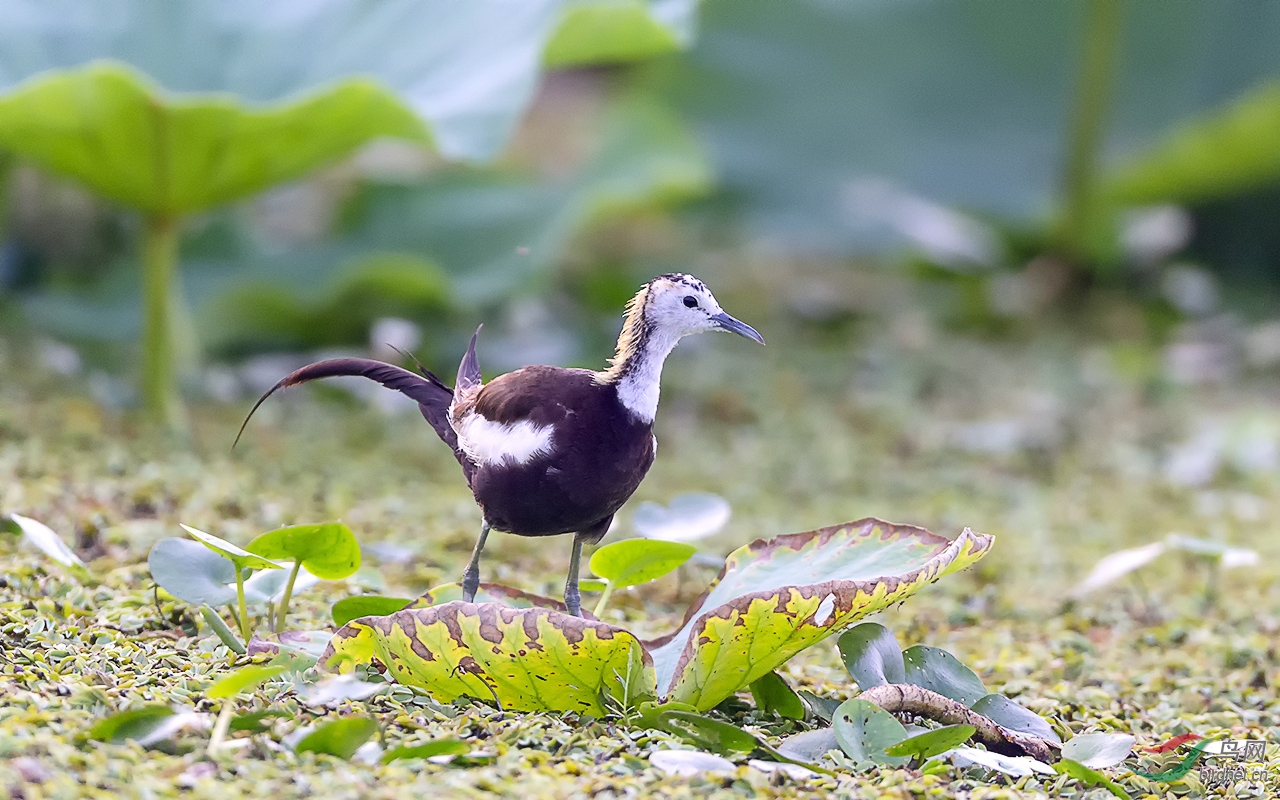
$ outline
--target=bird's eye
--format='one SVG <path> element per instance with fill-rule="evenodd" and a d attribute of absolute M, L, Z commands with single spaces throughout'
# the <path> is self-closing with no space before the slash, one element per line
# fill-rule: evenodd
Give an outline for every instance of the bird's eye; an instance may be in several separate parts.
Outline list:
<path fill-rule="evenodd" d="M 691 296 L 685 296 L 683 300 L 684 305 L 689 308 L 694 308 L 698 306 L 698 301 L 695 297 L 690 295 Z"/>

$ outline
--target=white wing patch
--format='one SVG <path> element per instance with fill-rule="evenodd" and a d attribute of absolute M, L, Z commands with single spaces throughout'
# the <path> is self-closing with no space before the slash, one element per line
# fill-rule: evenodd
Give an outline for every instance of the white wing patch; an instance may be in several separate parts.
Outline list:
<path fill-rule="evenodd" d="M 481 464 L 505 463 L 514 465 L 527 463 L 536 457 L 550 452 L 554 428 L 550 426 L 538 426 L 527 420 L 512 425 L 494 422 L 477 413 L 472 413 L 466 417 L 456 429 L 461 449 L 474 461 Z"/>

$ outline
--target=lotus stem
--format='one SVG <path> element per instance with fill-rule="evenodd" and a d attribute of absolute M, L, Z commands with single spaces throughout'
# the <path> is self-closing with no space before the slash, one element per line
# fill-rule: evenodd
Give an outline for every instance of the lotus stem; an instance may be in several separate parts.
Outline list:
<path fill-rule="evenodd" d="M 289 604 L 296 580 L 302 566 L 302 561 L 295 561 L 286 584 L 273 625 L 273 631 L 278 633 L 284 624 Z M 270 603 L 267 608 L 270 609 Z"/>
<path fill-rule="evenodd" d="M 218 716 L 207 747 L 207 755 L 213 756 L 224 740 L 229 730 L 234 702 L 233 698 L 226 698 L 223 703 Z"/>
<path fill-rule="evenodd" d="M 1121 24 L 1122 5 L 1114 0 L 1089 0 L 1086 11 L 1083 51 L 1068 138 L 1068 147 L 1063 176 L 1063 211 L 1058 234 L 1059 245 L 1068 257 L 1078 259 L 1085 253 L 1096 213 L 1098 158 L 1114 76 Z"/>
<path fill-rule="evenodd" d="M 249 642 L 250 638 L 247 608 L 244 587 L 244 579 L 243 570 L 238 567 L 236 569 L 237 593 L 239 624 L 242 638 L 245 642 Z"/>
<path fill-rule="evenodd" d="M 142 390 L 145 409 L 151 418 L 172 429 L 181 429 L 182 411 L 176 388 L 174 321 L 174 285 L 176 269 L 178 230 L 178 218 L 163 214 L 152 214 L 146 220 L 143 247 L 144 311 Z"/>
<path fill-rule="evenodd" d="M 859 694 L 859 698 L 869 701 L 892 713 L 904 713 L 918 715 L 947 725 L 964 724 L 975 727 L 974 737 L 993 752 L 1014 756 L 1026 755 L 1046 763 L 1052 763 L 1058 760 L 1062 744 L 1003 727 L 984 715 L 979 714 L 963 704 L 927 689 L 911 684 L 887 684 L 873 687 Z"/>
<path fill-rule="evenodd" d="M 593 615 L 599 618 L 606 606 L 610 598 L 614 588 L 614 583 L 611 581 L 606 583 L 605 587 L 593 611 Z"/>

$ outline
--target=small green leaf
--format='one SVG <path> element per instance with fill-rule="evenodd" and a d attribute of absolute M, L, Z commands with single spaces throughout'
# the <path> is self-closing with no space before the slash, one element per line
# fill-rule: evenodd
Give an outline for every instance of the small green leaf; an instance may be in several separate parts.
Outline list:
<path fill-rule="evenodd" d="M 248 665 L 224 675 L 214 682 L 206 692 L 207 696 L 214 699 L 223 699 L 232 697 L 244 691 L 253 689 L 264 682 L 277 677 L 287 671 L 287 667 L 281 663 L 276 665 Z"/>
<path fill-rule="evenodd" d="M 947 651 L 923 645 L 916 645 L 902 652 L 905 669 L 905 682 L 928 689 L 965 705 L 970 706 L 988 694 L 982 682 L 975 673 Z"/>
<path fill-rule="evenodd" d="M 649 582 L 670 573 L 687 561 L 696 551 L 696 547 L 688 544 L 646 539 L 630 539 L 613 543 L 600 548 L 593 553 L 589 563 L 592 572 L 608 581 L 616 590 Z"/>
<path fill-rule="evenodd" d="M 833 720 L 833 729 L 839 746 L 861 769 L 876 764 L 894 766 L 903 766 L 911 759 L 886 755 L 885 749 L 906 739 L 908 734 L 902 723 L 885 710 L 868 701 L 855 698 L 845 702 L 839 707 Z"/>
<path fill-rule="evenodd" d="M 471 748 L 469 744 L 463 741 L 455 739 L 439 739 L 419 745 L 399 747 L 388 751 L 381 757 L 381 763 L 385 764 L 398 760 L 425 758 L 448 755 L 464 755 L 469 752 Z"/>
<path fill-rule="evenodd" d="M 271 728 L 264 722 L 269 719 L 282 718 L 289 718 L 293 715 L 284 709 L 265 709 L 237 716 L 232 719 L 229 725 L 229 731 L 242 731 L 252 733 L 260 733 L 267 732 Z"/>
<path fill-rule="evenodd" d="M 764 713 L 775 713 L 785 719 L 802 720 L 805 715 L 804 703 L 796 693 L 776 671 L 767 674 L 750 685 L 750 690 L 758 709 Z"/>
<path fill-rule="evenodd" d="M 189 533 L 195 539 L 214 552 L 230 560 L 237 570 L 250 569 L 282 569 L 283 565 L 249 552 L 223 539 L 182 524 L 181 527 Z M 233 573 L 232 580 L 236 579 Z"/>
<path fill-rule="evenodd" d="M 1137 739 L 1132 735 L 1115 733 L 1087 733 L 1076 735 L 1064 744 L 1062 750 L 1062 758 L 1079 762 L 1086 767 L 1097 769 L 1115 766 L 1128 757 Z"/>
<path fill-rule="evenodd" d="M 248 544 L 247 551 L 269 559 L 299 562 L 310 572 L 322 580 L 341 580 L 355 573 L 361 565 L 361 552 L 355 536 L 346 525 L 336 522 L 301 525 L 285 527 L 259 535 Z"/>
<path fill-rule="evenodd" d="M 1043 739 L 1060 743 L 1061 739 L 1048 722 L 1037 714 L 1000 694 L 990 694 L 973 704 L 972 710 L 988 718 L 1007 729 L 1033 735 Z"/>
<path fill-rule="evenodd" d="M 295 748 L 296 753 L 309 752 L 332 755 L 344 760 L 349 760 L 362 745 L 375 735 L 378 729 L 377 720 L 366 717 L 344 717 L 324 723 L 298 742 Z"/>
<path fill-rule="evenodd" d="M 808 706 L 813 715 L 825 723 L 830 724 L 841 701 L 834 699 L 824 698 L 806 690 L 801 690 L 798 694 Z"/>
<path fill-rule="evenodd" d="M 116 713 L 101 720 L 88 731 L 89 739 L 115 744 L 121 744 L 129 740 L 139 741 L 146 738 L 160 727 L 169 719 L 175 715 L 175 711 L 167 706 L 161 705 L 149 705 L 138 708 Z"/>
<path fill-rule="evenodd" d="M 972 737 L 976 730 L 972 725 L 959 724 L 940 728 L 916 735 L 885 748 L 885 752 L 891 756 L 904 756 L 917 758 L 921 761 L 946 752 L 966 742 Z"/>
<path fill-rule="evenodd" d="M 847 669 L 862 691 L 876 686 L 906 682 L 903 656 L 899 645 L 893 634 L 885 626 L 872 622 L 859 624 L 841 635 L 836 642 Z"/>
<path fill-rule="evenodd" d="M 604 580 L 595 578 L 584 578 L 579 581 L 579 589 L 583 592 L 600 592 L 605 591 L 608 586 L 608 582 Z"/>
<path fill-rule="evenodd" d="M 1114 796 L 1123 800 L 1132 800 L 1122 787 L 1104 774 L 1077 761 L 1065 757 L 1052 766 L 1058 774 L 1068 775 L 1078 780 L 1087 787 L 1102 786 Z"/>
<path fill-rule="evenodd" d="M 373 595 L 360 595 L 344 598 L 336 602 L 331 609 L 331 614 L 334 624 L 340 627 L 355 619 L 372 616 L 386 616 L 402 609 L 415 601 L 413 599 L 388 597 Z"/>
<path fill-rule="evenodd" d="M 783 739 L 777 750 L 789 757 L 800 761 L 814 763 L 818 762 L 830 751 L 840 749 L 833 728 L 823 728 L 816 730 L 803 732 Z"/>
<path fill-rule="evenodd" d="M 155 543 L 148 556 L 148 565 L 153 578 L 159 586 L 177 598 L 194 605 L 223 606 L 236 600 L 235 580 L 235 566 L 231 561 L 197 542 L 178 538 L 167 538 Z"/>
<path fill-rule="evenodd" d="M 756 750 L 761 744 L 755 736 L 731 724 L 712 719 L 699 714 L 674 710 L 659 711 L 656 721 L 662 729 L 679 736 L 688 742 L 704 750 L 722 755 L 748 754 Z"/>

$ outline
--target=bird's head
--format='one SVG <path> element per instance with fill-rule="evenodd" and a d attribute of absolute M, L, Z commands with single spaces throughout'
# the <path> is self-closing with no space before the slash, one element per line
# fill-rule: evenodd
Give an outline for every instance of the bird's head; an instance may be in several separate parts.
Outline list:
<path fill-rule="evenodd" d="M 764 339 L 753 328 L 724 312 L 708 288 L 698 279 L 686 274 L 665 274 L 651 280 L 637 296 L 644 324 L 654 330 L 666 334 L 675 339 L 691 334 L 709 331 L 729 331 L 764 344 Z"/>

